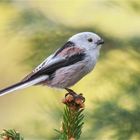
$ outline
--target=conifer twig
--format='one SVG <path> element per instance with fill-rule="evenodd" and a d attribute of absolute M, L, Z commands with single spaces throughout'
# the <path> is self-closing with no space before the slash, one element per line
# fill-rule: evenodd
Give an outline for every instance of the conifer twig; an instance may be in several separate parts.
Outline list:
<path fill-rule="evenodd" d="M 24 140 L 24 139 L 19 132 L 15 131 L 14 129 L 6 130 L 4 129 L 2 133 L 1 132 L 0 136 L 2 139 L 3 140 Z"/>
<path fill-rule="evenodd" d="M 82 128 L 84 123 L 83 121 L 84 117 L 83 113 L 84 107 L 85 98 L 81 95 L 83 94 L 77 94 L 73 91 L 71 91 L 65 95 L 65 97 L 62 102 L 67 106 L 64 108 L 63 119 L 60 130 L 56 130 L 58 133 L 59 131 L 60 137 L 59 135 L 59 140 L 77 140 L 79 139 L 82 132 Z"/>

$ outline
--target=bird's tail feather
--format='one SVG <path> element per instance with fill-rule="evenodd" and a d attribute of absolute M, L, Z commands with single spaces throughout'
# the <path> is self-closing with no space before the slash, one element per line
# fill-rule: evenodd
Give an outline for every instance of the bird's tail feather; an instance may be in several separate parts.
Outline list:
<path fill-rule="evenodd" d="M 41 76 L 37 78 L 36 79 L 23 81 L 20 82 L 10 86 L 1 90 L 0 91 L 0 96 L 10 93 L 17 90 L 26 88 L 39 83 L 46 80 L 48 77 L 49 76 Z"/>

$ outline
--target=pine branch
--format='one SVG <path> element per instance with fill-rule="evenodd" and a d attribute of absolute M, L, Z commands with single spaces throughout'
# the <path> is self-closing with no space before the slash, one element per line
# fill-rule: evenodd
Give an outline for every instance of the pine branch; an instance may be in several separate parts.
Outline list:
<path fill-rule="evenodd" d="M 9 129 L 11 130 L 3 130 L 3 131 L 0 135 L 0 136 L 2 139 L 3 140 L 24 140 L 24 138 L 20 135 L 21 134 L 13 129 Z"/>
<path fill-rule="evenodd" d="M 77 94 L 71 90 L 65 96 L 65 97 L 62 102 L 66 105 L 64 109 L 63 115 L 63 119 L 62 123 L 61 128 L 60 130 L 54 130 L 57 131 L 59 134 L 59 140 L 79 140 L 80 137 L 82 132 L 82 128 L 84 123 L 83 121 L 84 117 L 83 113 L 84 107 L 85 98 L 81 95 L 83 94 Z M 13 129 L 8 129 L 10 130 L 3 130 L 3 131 L 0 135 L 0 136 L 2 139 L 3 140 L 24 140 L 24 139 L 19 132 L 18 132 Z"/>
<path fill-rule="evenodd" d="M 84 117 L 83 112 L 84 108 L 84 104 L 85 98 L 81 95 L 83 94 L 79 94 L 79 95 L 72 91 L 69 91 L 71 92 L 66 94 L 64 100 L 63 98 L 63 103 L 67 106 L 64 109 L 62 125 L 60 131 L 59 130 L 55 130 L 60 134 L 59 136 L 59 140 L 78 140 L 80 137 L 82 132 L 82 128 L 84 123 L 83 121 Z"/>

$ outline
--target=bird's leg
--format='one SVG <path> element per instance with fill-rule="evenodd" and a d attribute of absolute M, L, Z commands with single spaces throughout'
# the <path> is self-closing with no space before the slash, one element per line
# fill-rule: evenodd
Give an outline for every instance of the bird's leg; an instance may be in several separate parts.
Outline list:
<path fill-rule="evenodd" d="M 75 95 L 76 93 L 72 90 L 68 88 L 64 88 L 69 92 L 65 95 L 67 96 L 68 94 Z"/>
<path fill-rule="evenodd" d="M 68 88 L 64 88 L 70 93 L 74 92 L 74 91 Z"/>
<path fill-rule="evenodd" d="M 79 98 L 84 102 L 85 102 L 85 98 L 84 98 L 82 93 L 78 94 L 72 90 L 68 88 L 64 88 L 69 92 L 65 94 L 65 98 L 67 95 L 72 95 L 75 99 L 78 98 Z"/>
<path fill-rule="evenodd" d="M 68 106 L 71 110 L 79 110 L 81 107 L 83 110 L 84 106 L 85 99 L 81 93 L 79 94 L 76 93 L 72 90 L 68 88 L 64 88 L 69 92 L 65 94 L 65 98 L 61 101 Z"/>

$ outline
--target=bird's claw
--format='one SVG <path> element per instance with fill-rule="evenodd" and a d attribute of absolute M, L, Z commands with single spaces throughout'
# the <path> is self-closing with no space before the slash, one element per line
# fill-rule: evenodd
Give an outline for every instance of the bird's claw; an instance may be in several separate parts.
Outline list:
<path fill-rule="evenodd" d="M 82 94 L 83 93 L 78 94 L 76 93 L 72 90 L 67 88 L 66 90 L 69 92 L 65 94 L 65 97 L 62 102 L 68 106 L 70 108 L 75 110 L 79 110 L 80 108 L 84 108 L 84 105 L 85 99 Z"/>

